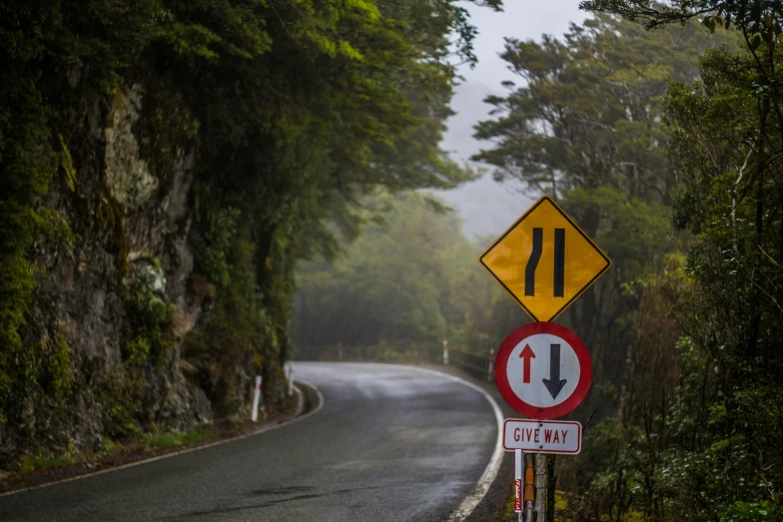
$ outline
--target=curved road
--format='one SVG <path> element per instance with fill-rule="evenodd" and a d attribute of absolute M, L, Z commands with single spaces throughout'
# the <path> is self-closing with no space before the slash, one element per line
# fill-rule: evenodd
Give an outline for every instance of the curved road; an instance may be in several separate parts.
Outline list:
<path fill-rule="evenodd" d="M 358 363 L 296 363 L 294 377 L 317 385 L 326 401 L 321 410 L 307 418 L 249 438 L 105 474 L 0 498 L 1 521 L 131 521 L 176 520 L 199 521 L 438 521 L 446 521 L 463 500 L 473 492 L 495 449 L 498 428 L 491 405 L 481 393 L 454 380 L 408 367 Z"/>

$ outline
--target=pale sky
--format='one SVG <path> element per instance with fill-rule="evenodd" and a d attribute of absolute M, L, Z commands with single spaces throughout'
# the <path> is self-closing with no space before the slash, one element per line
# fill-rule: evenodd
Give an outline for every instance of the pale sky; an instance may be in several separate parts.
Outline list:
<path fill-rule="evenodd" d="M 490 148 L 491 144 L 473 139 L 473 127 L 478 121 L 489 118 L 490 106 L 481 101 L 489 94 L 503 95 L 507 90 L 500 84 L 507 79 L 519 83 L 520 79 L 507 70 L 506 63 L 498 56 L 504 50 L 504 37 L 538 40 L 543 33 L 559 36 L 566 32 L 571 21 L 580 22 L 588 15 L 578 9 L 579 0 L 505 0 L 504 12 L 496 13 L 489 9 L 467 5 L 479 33 L 475 42 L 475 51 L 480 63 L 472 70 L 464 65 L 459 73 L 466 79 L 456 90 L 451 106 L 457 114 L 447 121 L 448 129 L 442 145 L 460 162 L 483 148 Z M 464 221 L 463 229 L 470 240 L 479 235 L 498 235 L 527 209 L 534 198 L 518 193 L 519 186 L 495 183 L 489 171 L 482 179 L 462 186 L 455 190 L 440 193 L 451 205 L 458 209 Z"/>

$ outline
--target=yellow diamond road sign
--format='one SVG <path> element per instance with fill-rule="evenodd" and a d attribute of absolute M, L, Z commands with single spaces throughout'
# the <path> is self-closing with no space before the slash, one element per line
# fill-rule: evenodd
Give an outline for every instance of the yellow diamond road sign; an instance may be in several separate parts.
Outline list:
<path fill-rule="evenodd" d="M 611 266 L 611 261 L 550 197 L 543 196 L 481 255 L 479 261 L 484 266 L 535 321 L 549 322 L 561 313 Z"/>

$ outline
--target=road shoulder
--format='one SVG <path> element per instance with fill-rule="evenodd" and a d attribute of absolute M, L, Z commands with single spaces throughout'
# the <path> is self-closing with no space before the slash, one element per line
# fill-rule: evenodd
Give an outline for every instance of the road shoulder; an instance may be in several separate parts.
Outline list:
<path fill-rule="evenodd" d="M 0 497 L 16 494 L 115 471 L 201 450 L 258 435 L 292 423 L 317 413 L 323 405 L 323 398 L 319 390 L 313 384 L 295 379 L 294 391 L 297 396 L 296 407 L 292 412 L 261 420 L 257 423 L 247 422 L 209 425 L 216 428 L 215 435 L 191 443 L 150 451 L 137 447 L 130 447 L 126 450 L 106 457 L 85 460 L 72 464 L 34 472 L 22 475 L 10 475 L 0 480 Z"/>

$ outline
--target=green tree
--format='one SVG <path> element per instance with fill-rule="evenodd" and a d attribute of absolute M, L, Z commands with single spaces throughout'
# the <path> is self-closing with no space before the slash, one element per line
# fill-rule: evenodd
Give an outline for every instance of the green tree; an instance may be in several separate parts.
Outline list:
<path fill-rule="evenodd" d="M 583 456 L 561 463 L 562 485 L 572 494 L 570 515 L 576 520 L 630 520 L 638 516 L 654 519 L 698 519 L 708 513 L 695 495 L 710 474 L 703 465 L 708 461 L 690 452 L 700 440 L 700 426 L 710 421 L 707 398 L 714 384 L 711 360 L 685 335 L 691 324 L 687 317 L 702 317 L 694 273 L 684 270 L 684 257 L 677 252 L 687 248 L 688 233 L 671 230 L 672 205 L 682 214 L 681 201 L 701 192 L 683 189 L 683 159 L 702 163 L 703 159 L 685 138 L 708 142 L 714 151 L 737 137 L 720 138 L 693 128 L 681 129 L 671 123 L 670 81 L 687 83 L 716 73 L 699 63 L 701 52 L 724 45 L 723 51 L 708 51 L 712 57 L 740 45 L 737 33 L 712 33 L 696 23 L 654 31 L 614 16 L 600 14 L 567 32 L 562 41 L 546 37 L 539 43 L 509 40 L 504 57 L 525 82 L 521 87 L 511 86 L 509 95 L 487 99 L 496 107 L 496 118 L 478 125 L 476 137 L 494 141 L 492 147 L 474 158 L 495 165 L 497 179 L 519 179 L 534 190 L 552 193 L 610 256 L 614 268 L 563 317 L 587 343 L 593 357 L 595 373 L 593 391 L 581 413 L 590 419 Z M 692 107 L 682 113 L 696 120 L 704 111 Z M 732 118 L 747 119 L 747 115 L 732 108 Z M 683 496 L 678 491 L 687 481 L 692 481 Z M 735 133 L 739 126 L 727 125 L 724 132 Z M 710 214 L 717 229 L 726 229 Z M 713 284 L 721 278 L 712 272 Z"/>
<path fill-rule="evenodd" d="M 591 439 L 600 445 L 624 448 L 614 458 L 590 462 L 591 468 L 604 470 L 592 480 L 592 493 L 582 494 L 582 508 L 571 513 L 579 519 L 592 520 L 596 513 L 606 513 L 619 520 L 633 511 L 649 519 L 742 521 L 783 519 L 778 492 L 781 476 L 781 396 L 777 383 L 782 371 L 778 344 L 781 307 L 781 222 L 780 175 L 781 126 L 778 82 L 781 56 L 776 44 L 781 20 L 778 2 L 672 2 L 667 4 L 610 0 L 583 3 L 588 8 L 619 14 L 653 27 L 698 18 L 713 31 L 719 26 L 739 28 L 724 34 L 744 42 L 740 47 L 708 50 L 700 64 L 700 80 L 673 83 L 664 104 L 670 155 L 677 181 L 672 191 L 674 224 L 694 236 L 681 276 L 672 270 L 647 281 L 659 289 L 653 294 L 668 310 L 668 327 L 659 328 L 679 335 L 673 359 L 667 363 L 674 372 L 660 374 L 663 382 L 674 377 L 676 393 L 667 401 L 657 401 L 636 392 L 628 397 L 628 406 L 657 405 L 630 425 L 608 419 Z"/>
<path fill-rule="evenodd" d="M 473 158 L 496 166 L 496 180 L 517 179 L 533 190 L 547 192 L 557 198 L 613 260 L 614 269 L 580 298 L 564 317 L 593 349 L 598 379 L 606 384 L 608 393 L 596 401 L 606 412 L 618 406 L 616 386 L 624 380 L 628 347 L 633 341 L 634 318 L 639 305 L 638 298 L 624 290 L 626 286 L 662 264 L 664 254 L 680 247 L 680 239 L 671 233 L 668 220 L 671 191 L 678 179 L 665 151 L 671 136 L 662 123 L 662 104 L 670 78 L 691 79 L 697 76 L 699 51 L 724 41 L 712 38 L 708 30 L 692 24 L 680 30 L 648 32 L 636 24 L 601 14 L 581 25 L 573 25 L 562 41 L 545 36 L 541 42 L 508 40 L 504 58 L 525 83 L 518 87 L 510 85 L 507 97 L 491 96 L 486 100 L 494 106 L 496 118 L 478 124 L 476 137 L 493 141 L 493 146 Z"/>

